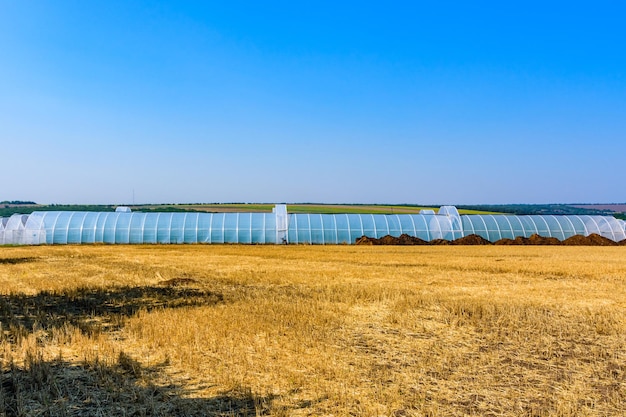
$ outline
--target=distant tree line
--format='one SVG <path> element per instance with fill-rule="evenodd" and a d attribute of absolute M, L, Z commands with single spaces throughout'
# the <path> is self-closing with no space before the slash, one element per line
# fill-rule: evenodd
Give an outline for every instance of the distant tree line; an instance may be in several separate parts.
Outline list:
<path fill-rule="evenodd" d="M 576 207 L 564 204 L 505 204 L 503 205 L 458 205 L 457 208 L 462 209 L 485 211 L 508 213 L 519 215 L 613 215 L 614 213 L 609 210 L 602 210 Z"/>
<path fill-rule="evenodd" d="M 619 219 L 626 220 L 626 213 L 617 214 L 608 210 L 603 210 L 575 207 L 563 204 L 510 204 L 508 205 L 458 205 L 457 208 L 462 209 L 516 214 L 517 215 L 611 215 Z M 45 205 L 39 205 L 30 201 L 2 201 L 0 204 L 0 217 L 8 217 L 16 213 L 23 214 L 29 214 L 35 211 L 88 211 L 92 212 L 97 211 L 109 212 L 115 210 L 116 205 L 61 205 L 57 204 Z M 156 205 L 152 207 L 144 207 L 133 209 L 133 211 L 144 212 L 205 212 L 202 210 L 196 210 L 192 208 L 183 208 L 168 206 L 162 206 Z"/>
<path fill-rule="evenodd" d="M 206 210 L 201 210 L 190 208 L 168 207 L 161 207 L 158 206 L 154 207 L 143 207 L 132 210 L 135 212 L 143 212 L 147 213 L 152 212 L 197 212 L 206 213 Z"/>
<path fill-rule="evenodd" d="M 35 211 L 92 211 L 90 212 L 99 211 L 114 211 L 116 206 L 110 205 L 61 205 L 53 204 L 51 205 L 38 205 L 7 207 L 6 205 L 2 208 L 0 208 L 0 217 L 7 217 L 17 213 L 22 214 L 29 214 Z"/>
<path fill-rule="evenodd" d="M 57 204 L 45 205 L 36 205 L 36 203 L 20 206 L 16 206 L 12 203 L 0 204 L 0 217 L 8 217 L 14 214 L 30 214 L 34 211 L 77 211 L 100 212 L 108 212 L 115 211 L 116 205 L 61 205 Z M 199 210 L 165 206 L 156 206 L 154 207 L 145 207 L 134 209 L 133 207 L 133 211 L 142 212 L 204 212 Z"/>
<path fill-rule="evenodd" d="M 34 205 L 38 204 L 32 201 L 25 201 L 17 200 L 9 201 L 5 200 L 0 202 L 0 205 Z"/>

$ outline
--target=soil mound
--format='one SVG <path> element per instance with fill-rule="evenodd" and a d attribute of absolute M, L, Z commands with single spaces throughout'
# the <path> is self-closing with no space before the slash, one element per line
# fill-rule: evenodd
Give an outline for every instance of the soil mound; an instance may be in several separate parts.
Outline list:
<path fill-rule="evenodd" d="M 562 243 L 556 238 L 546 238 L 535 234 L 531 238 L 527 238 L 522 236 L 518 236 L 513 239 L 507 238 L 503 238 L 493 243 L 496 245 L 540 245 L 545 244 L 558 245 Z M 545 239 L 550 239 L 549 243 L 540 243 Z"/>
<path fill-rule="evenodd" d="M 450 243 L 454 245 L 491 245 L 492 243 L 488 240 L 479 235 L 471 234 L 454 240 Z"/>
<path fill-rule="evenodd" d="M 600 235 L 594 233 L 586 237 L 590 240 L 599 246 L 615 246 L 619 245 L 618 243 L 610 239 Z"/>
<path fill-rule="evenodd" d="M 516 240 L 511 239 L 507 238 L 503 238 L 503 239 L 498 240 L 493 243 L 495 245 L 521 245 L 519 244 L 521 243 Z"/>
<path fill-rule="evenodd" d="M 378 239 L 372 238 L 370 238 L 364 235 L 357 239 L 356 238 L 355 244 L 358 245 L 372 245 L 379 244 L 378 241 Z M 375 242 L 376 240 L 376 244 Z"/>
<path fill-rule="evenodd" d="M 451 243 L 450 241 L 443 239 L 434 239 L 429 242 L 430 245 L 450 245 Z"/>
<path fill-rule="evenodd" d="M 390 235 L 386 235 L 378 239 L 378 244 L 381 245 L 398 245 L 400 240 L 396 237 Z"/>
<path fill-rule="evenodd" d="M 356 240 L 355 244 L 360 245 L 428 245 L 428 242 L 417 237 L 414 237 L 407 234 L 403 234 L 398 237 L 387 235 L 380 238 L 372 238 L 365 236 L 360 237 Z"/>
<path fill-rule="evenodd" d="M 528 238 L 520 236 L 518 236 L 514 239 L 507 238 L 503 238 L 495 242 L 494 241 L 494 245 L 530 245 L 532 244 Z"/>
<path fill-rule="evenodd" d="M 400 245 L 427 245 L 430 243 L 426 241 L 417 237 L 411 236 L 407 234 L 401 234 L 398 239 Z"/>
<path fill-rule="evenodd" d="M 597 234 L 592 234 L 588 236 L 575 235 L 568 238 L 563 241 L 563 245 L 574 246 L 616 246 L 619 244 L 612 240 Z"/>
<path fill-rule="evenodd" d="M 588 236 L 575 235 L 562 241 L 554 237 L 546 237 L 534 234 L 527 238 L 522 236 L 518 236 L 514 239 L 504 238 L 494 242 L 493 243 L 479 235 L 473 234 L 450 241 L 443 239 L 434 239 L 430 241 L 426 241 L 419 238 L 405 234 L 403 234 L 398 237 L 387 235 L 377 239 L 366 236 L 359 237 L 355 243 L 359 245 L 462 245 L 556 245 L 579 246 L 615 246 L 619 245 L 626 246 L 626 239 L 619 242 L 616 242 L 610 239 L 597 234 L 592 234 Z"/>
<path fill-rule="evenodd" d="M 561 243 L 562 242 L 558 239 L 553 237 L 544 237 L 537 234 L 534 234 L 530 236 L 527 241 L 529 245 L 560 245 Z"/>

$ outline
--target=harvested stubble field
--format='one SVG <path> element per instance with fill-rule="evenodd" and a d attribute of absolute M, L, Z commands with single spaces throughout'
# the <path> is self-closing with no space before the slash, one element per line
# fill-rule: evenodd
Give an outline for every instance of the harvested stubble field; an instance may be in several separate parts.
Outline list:
<path fill-rule="evenodd" d="M 240 415 L 429 416 L 592 416 L 623 415 L 626 408 L 626 249 L 622 247 L 468 247 L 258 246 L 81 246 L 0 248 L 0 297 L 1 345 L 0 416 L 50 415 L 162 416 L 177 415 L 236 416 Z"/>

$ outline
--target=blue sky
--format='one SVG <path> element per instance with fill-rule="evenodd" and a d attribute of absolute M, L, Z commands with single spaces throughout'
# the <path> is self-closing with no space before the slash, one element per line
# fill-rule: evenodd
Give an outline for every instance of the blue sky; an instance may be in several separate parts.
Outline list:
<path fill-rule="evenodd" d="M 360 2 L 50 1 L 0 0 L 0 141 L 3 164 L 0 200 L 33 200 L 43 203 L 128 204 L 135 203 L 234 202 L 410 203 L 425 204 L 625 202 L 626 122 L 626 4 L 621 1 L 577 2 Z"/>

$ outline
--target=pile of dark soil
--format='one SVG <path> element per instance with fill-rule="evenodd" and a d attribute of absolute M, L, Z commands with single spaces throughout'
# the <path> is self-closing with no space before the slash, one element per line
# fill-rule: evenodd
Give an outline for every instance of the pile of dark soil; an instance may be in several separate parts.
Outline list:
<path fill-rule="evenodd" d="M 398 237 L 387 235 L 380 238 L 372 238 L 367 236 L 363 236 L 357 239 L 356 242 L 357 245 L 428 245 L 428 242 L 417 237 L 412 236 L 405 234 L 403 234 Z"/>
<path fill-rule="evenodd" d="M 357 239 L 356 238 L 355 244 L 358 245 L 366 245 L 370 246 L 375 244 L 374 242 L 374 241 L 378 242 L 376 244 L 380 244 L 378 243 L 379 240 L 375 238 L 368 238 L 370 237 L 364 235 Z"/>
<path fill-rule="evenodd" d="M 514 239 L 504 238 L 494 242 L 494 245 L 524 245 L 528 244 L 525 242 L 529 239 L 522 237 L 519 236 Z"/>
<path fill-rule="evenodd" d="M 473 234 L 457 239 L 451 241 L 443 239 L 434 239 L 429 242 L 406 234 L 396 237 L 388 235 L 377 239 L 365 236 L 358 238 L 355 243 L 358 245 L 492 245 L 548 245 L 585 246 L 626 246 L 626 240 L 617 242 L 597 234 L 592 234 L 588 236 L 576 235 L 562 241 L 553 237 L 546 237 L 534 234 L 528 238 L 519 236 L 514 239 L 505 238 L 494 242 L 493 243 L 479 235 Z"/>
<path fill-rule="evenodd" d="M 380 238 L 378 244 L 381 245 L 400 245 L 400 241 L 398 237 L 394 237 L 389 235 L 387 235 Z"/>
<path fill-rule="evenodd" d="M 547 237 L 541 236 L 537 234 L 532 234 L 529 239 L 528 237 L 528 243 L 526 244 L 533 245 L 560 245 L 561 243 L 562 242 L 558 239 L 553 237 Z"/>
<path fill-rule="evenodd" d="M 490 245 L 493 243 L 486 239 L 481 236 L 474 234 L 470 234 L 470 235 L 460 238 L 454 240 L 449 243 L 456 245 Z"/>
<path fill-rule="evenodd" d="M 450 241 L 443 239 L 434 239 L 429 242 L 429 245 L 450 245 L 451 243 Z"/>
<path fill-rule="evenodd" d="M 597 234 L 592 234 L 588 236 L 576 235 L 566 239 L 562 243 L 563 245 L 576 246 L 616 246 L 620 244 L 605 237 L 601 236 Z"/>
<path fill-rule="evenodd" d="M 493 243 L 496 245 L 561 245 L 562 243 L 559 239 L 552 237 L 544 237 L 537 234 L 533 234 L 529 238 L 518 236 L 514 239 L 504 238 Z"/>
<path fill-rule="evenodd" d="M 398 239 L 400 243 L 398 244 L 403 245 L 427 245 L 430 243 L 417 237 L 412 236 L 405 234 L 401 234 Z"/>

